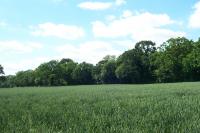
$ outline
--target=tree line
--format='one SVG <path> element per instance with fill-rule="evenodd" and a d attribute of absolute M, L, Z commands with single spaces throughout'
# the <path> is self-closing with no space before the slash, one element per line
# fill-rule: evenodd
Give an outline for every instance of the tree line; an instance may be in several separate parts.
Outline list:
<path fill-rule="evenodd" d="M 197 41 L 190 40 L 186 38 L 182 37 L 183 38 L 172 38 L 165 42 L 158 48 L 155 43 L 151 41 L 141 41 L 135 44 L 134 48 L 125 52 L 117 58 L 109 55 L 105 57 L 95 65 L 84 62 L 79 64 L 71 59 L 63 59 L 59 61 L 55 60 L 50 61 L 42 64 L 34 70 L 21 71 L 16 73 L 15 75 L 4 76 L 3 68 L 0 64 L 0 87 L 13 87 L 36 86 L 56 86 L 75 85 L 98 84 L 131 84 L 154 83 L 176 82 L 191 81 L 200 81 L 200 39 Z"/>

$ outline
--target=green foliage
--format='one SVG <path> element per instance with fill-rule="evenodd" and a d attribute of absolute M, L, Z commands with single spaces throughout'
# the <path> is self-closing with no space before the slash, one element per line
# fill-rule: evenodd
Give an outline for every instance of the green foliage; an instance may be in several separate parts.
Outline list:
<path fill-rule="evenodd" d="M 146 83 L 153 82 L 153 72 L 152 67 L 150 63 L 151 57 L 152 54 L 156 52 L 156 50 L 155 43 L 154 43 L 150 41 L 141 41 L 136 44 L 135 49 L 134 49 L 127 51 L 120 56 L 118 60 L 118 67 L 116 71 L 116 74 L 119 79 L 122 83 Z"/>
<path fill-rule="evenodd" d="M 121 83 L 138 83 L 140 81 L 141 77 L 141 75 L 139 71 L 140 71 L 141 61 L 139 58 L 139 54 L 137 50 L 133 49 L 128 51 L 127 51 L 121 55 L 118 59 L 117 64 L 118 68 L 117 66 L 116 73 L 117 77 Z"/>
<path fill-rule="evenodd" d="M 93 73 L 94 79 L 98 82 L 96 83 L 101 83 L 112 84 L 117 82 L 117 78 L 115 74 L 116 66 L 117 68 L 116 61 L 116 57 L 114 56 L 109 56 L 109 55 L 105 57 L 104 56 L 103 60 L 98 63 L 95 67 L 93 71 Z"/>
<path fill-rule="evenodd" d="M 36 88 L 22 88 L 0 89 L 0 131 L 3 133 L 10 133 L 14 132 L 19 133 L 47 133 L 45 132 L 54 133 L 81 133 L 85 132 L 90 133 L 121 132 L 151 133 L 192 132 L 200 132 L 200 104 L 200 88 L 199 90 L 200 83 L 180 83 L 178 84 L 164 84 L 142 85 L 108 85 L 86 86 L 79 86 Z"/>
<path fill-rule="evenodd" d="M 36 76 L 35 83 L 40 86 L 40 85 L 45 86 L 50 86 L 67 85 L 68 83 L 72 83 L 71 76 L 72 71 L 71 69 L 77 65 L 71 60 L 65 59 L 64 59 L 59 62 L 54 60 L 53 60 L 47 63 L 45 63 L 41 65 L 35 70 Z"/>
<path fill-rule="evenodd" d="M 46 86 L 53 86 L 58 85 L 60 77 L 61 77 L 60 73 L 61 71 L 60 67 L 59 69 L 58 61 L 53 60 L 51 61 L 50 62 L 41 64 L 35 71 L 37 79 L 36 77 L 35 81 L 36 79 L 36 84 Z"/>
<path fill-rule="evenodd" d="M 164 43 L 160 49 L 159 53 L 156 53 L 156 58 L 154 62 L 156 67 L 155 73 L 159 82 L 174 82 L 183 81 L 187 81 L 187 77 L 184 72 L 184 67 L 183 62 L 189 53 L 194 49 L 193 42 L 185 38 L 171 38 L 173 39 L 169 39 L 166 43 Z"/>
<path fill-rule="evenodd" d="M 77 65 L 78 64 L 73 61 L 74 60 L 68 59 L 62 59 L 59 64 L 59 65 L 61 68 L 62 72 L 61 72 L 63 80 L 68 84 L 70 85 L 75 83 L 75 82 L 72 77 L 72 74 Z"/>
<path fill-rule="evenodd" d="M 150 41 L 141 41 L 137 43 L 136 42 L 135 49 L 137 50 L 142 52 L 140 53 L 142 53 L 147 56 L 155 52 L 156 50 L 155 44 L 156 45 L 154 42 Z"/>
<path fill-rule="evenodd" d="M 119 65 L 116 70 L 116 75 L 120 82 L 121 83 L 136 83 L 139 81 L 138 77 L 139 79 L 140 75 L 137 70 L 136 66 L 132 65 L 132 66 L 129 64 L 123 63 Z"/>
<path fill-rule="evenodd" d="M 173 82 L 175 80 L 174 76 L 175 78 L 175 74 L 173 72 L 173 65 L 174 65 L 173 63 L 168 56 L 167 56 L 162 52 L 157 52 L 153 54 L 151 60 L 151 64 L 155 67 L 154 72 L 155 77 L 156 75 L 156 81 L 159 82 Z"/>
<path fill-rule="evenodd" d="M 156 44 L 151 41 L 141 41 L 135 44 L 134 48 L 123 53 L 117 58 L 113 56 L 108 55 L 105 57 L 94 66 L 85 62 L 79 64 L 70 59 L 65 58 L 60 61 L 53 60 L 42 64 L 34 70 L 22 71 L 17 73 L 13 78 L 9 79 L 4 76 L 3 68 L 0 64 L 0 74 L 1 78 L 0 87 L 11 86 L 63 86 L 67 85 L 90 84 L 106 84 L 127 83 L 125 84 L 134 83 L 139 83 L 172 82 L 195 81 L 200 81 L 200 39 L 195 42 L 184 37 L 178 38 L 172 38 L 165 42 L 158 48 L 156 48 Z"/>
<path fill-rule="evenodd" d="M 3 68 L 0 63 L 0 75 L 4 74 Z"/>
<path fill-rule="evenodd" d="M 3 68 L 0 64 L 0 87 L 7 87 L 7 86 L 5 82 L 6 82 L 6 76 L 5 78 Z"/>
<path fill-rule="evenodd" d="M 34 86 L 35 84 L 35 80 L 34 71 L 30 70 L 26 71 L 21 71 L 17 73 L 15 77 L 14 82 L 16 86 L 23 86 L 21 87 L 26 86 Z"/>
<path fill-rule="evenodd" d="M 101 76 L 103 83 L 108 83 L 109 84 L 116 83 L 117 82 L 117 78 L 115 74 L 116 67 L 116 63 L 115 60 L 109 60 L 109 61 L 105 63 L 103 67 L 101 72 Z"/>
<path fill-rule="evenodd" d="M 200 39 L 199 41 L 195 43 L 194 47 L 191 51 L 186 57 L 187 58 L 184 58 L 183 62 L 184 72 L 186 73 L 187 77 L 188 80 L 191 81 L 196 81 L 200 80 Z"/>
<path fill-rule="evenodd" d="M 94 82 L 94 80 L 92 74 L 93 66 L 94 65 L 90 64 L 84 62 L 82 63 L 78 65 L 77 65 L 72 74 L 72 77 L 76 84 L 93 84 Z"/>

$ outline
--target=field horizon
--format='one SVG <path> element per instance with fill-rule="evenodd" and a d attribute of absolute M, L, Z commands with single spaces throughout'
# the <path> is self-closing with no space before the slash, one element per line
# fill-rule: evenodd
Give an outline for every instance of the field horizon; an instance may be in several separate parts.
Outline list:
<path fill-rule="evenodd" d="M 149 84 L 141 85 L 92 85 L 71 86 L 55 87 L 42 87 L 6 88 L 0 89 L 0 130 L 5 133 L 10 132 L 23 132 L 21 133 L 29 132 L 33 133 L 42 132 L 57 132 L 61 133 L 68 132 L 145 132 L 195 132 L 200 130 L 200 114 L 198 113 L 200 110 L 200 82 L 188 82 L 186 83 Z"/>

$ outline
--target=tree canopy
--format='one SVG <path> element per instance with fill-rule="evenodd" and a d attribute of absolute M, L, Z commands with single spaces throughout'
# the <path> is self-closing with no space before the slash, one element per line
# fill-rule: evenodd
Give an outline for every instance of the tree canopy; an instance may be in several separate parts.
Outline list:
<path fill-rule="evenodd" d="M 0 75 L 3 75 L 4 73 L 3 68 L 0 63 Z"/>
<path fill-rule="evenodd" d="M 110 55 L 105 56 L 104 58 L 95 65 L 84 62 L 78 63 L 69 58 L 65 58 L 59 61 L 54 60 L 44 63 L 39 66 L 34 70 L 21 71 L 17 73 L 13 76 L 3 76 L 4 74 L 3 68 L 0 64 L 0 74 L 2 78 L 0 85 L 1 87 L 9 86 L 7 87 L 16 86 L 54 86 L 88 84 L 114 84 L 123 83 L 127 84 L 136 83 L 145 83 L 168 82 L 197 81 L 200 81 L 200 39 L 196 42 L 183 37 L 179 38 L 172 38 L 163 43 L 160 47 L 156 47 L 155 43 L 151 41 L 141 41 L 135 44 L 134 48 L 124 52 L 118 57 Z"/>

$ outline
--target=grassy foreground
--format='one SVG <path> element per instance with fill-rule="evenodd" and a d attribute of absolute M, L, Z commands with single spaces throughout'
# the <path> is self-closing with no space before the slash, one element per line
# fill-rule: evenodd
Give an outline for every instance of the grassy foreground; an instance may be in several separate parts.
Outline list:
<path fill-rule="evenodd" d="M 63 87 L 43 88 L 24 88 L 0 89 L 0 132 L 6 133 L 17 132 L 15 133 L 22 132 L 26 133 L 30 132 L 35 133 L 58 132 L 60 133 L 65 132 L 75 132 L 79 133 L 83 132 L 87 133 L 110 132 L 150 132 L 154 133 L 159 132 L 200 132 L 200 83 L 178 83 L 176 84 L 166 84 L 144 85 L 104 85 Z"/>

